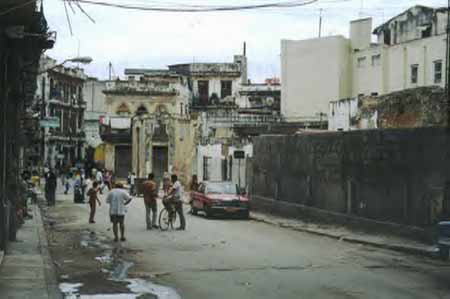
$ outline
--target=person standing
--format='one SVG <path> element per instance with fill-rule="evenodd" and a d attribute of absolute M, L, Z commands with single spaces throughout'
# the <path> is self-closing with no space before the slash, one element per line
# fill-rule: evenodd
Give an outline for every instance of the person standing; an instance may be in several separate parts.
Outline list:
<path fill-rule="evenodd" d="M 180 220 L 180 227 L 177 228 L 177 230 L 185 230 L 186 226 L 186 222 L 185 217 L 183 211 L 182 192 L 182 188 L 181 184 L 178 180 L 178 179 L 177 175 L 173 174 L 171 177 L 172 185 L 169 195 L 172 198 L 175 209 L 179 216 Z"/>
<path fill-rule="evenodd" d="M 100 194 L 103 194 L 103 175 L 101 170 L 98 170 L 96 173 L 95 181 L 98 183 Z"/>
<path fill-rule="evenodd" d="M 134 172 L 133 172 L 130 177 L 130 193 L 131 195 L 135 195 L 135 182 L 136 176 Z"/>
<path fill-rule="evenodd" d="M 98 184 L 97 182 L 94 182 L 88 191 L 87 194 L 89 198 L 90 212 L 89 223 L 95 223 L 95 219 L 94 221 L 96 210 L 96 204 L 98 203 L 99 206 L 101 206 L 101 203 L 97 195 L 99 191 Z"/>
<path fill-rule="evenodd" d="M 45 189 L 47 197 L 47 202 L 48 206 L 53 206 L 55 205 L 55 201 L 57 184 L 57 178 L 55 174 L 52 169 L 49 169 L 49 170 L 46 175 L 46 182 Z"/>
<path fill-rule="evenodd" d="M 157 206 L 158 188 L 156 182 L 154 181 L 154 177 L 153 173 L 150 173 L 147 180 L 143 183 L 143 189 L 144 201 L 146 212 L 146 222 L 147 230 L 151 230 L 153 228 L 159 228 L 156 224 L 157 212 Z"/>
<path fill-rule="evenodd" d="M 109 192 L 107 196 L 106 201 L 110 206 L 110 220 L 113 225 L 114 241 L 116 242 L 119 240 L 118 235 L 118 226 L 120 226 L 120 234 L 121 236 L 120 241 L 126 241 L 125 234 L 125 226 L 124 222 L 126 211 L 126 206 L 131 202 L 132 198 L 124 189 L 122 183 L 117 183 L 114 189 Z"/>

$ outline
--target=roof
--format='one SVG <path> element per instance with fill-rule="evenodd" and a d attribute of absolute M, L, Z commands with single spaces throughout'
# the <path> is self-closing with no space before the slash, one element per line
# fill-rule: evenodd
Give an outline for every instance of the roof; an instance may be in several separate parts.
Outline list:
<path fill-rule="evenodd" d="M 373 34 L 378 34 L 379 30 L 380 32 L 381 30 L 395 19 L 403 15 L 409 11 L 413 9 L 418 8 L 426 10 L 431 10 L 436 11 L 444 9 L 442 8 L 438 8 L 436 9 L 432 7 L 420 5 L 416 5 L 412 7 L 411 7 L 399 14 L 389 19 L 389 20 L 375 28 L 373 31 Z"/>
<path fill-rule="evenodd" d="M 125 75 L 163 75 L 176 74 L 172 71 L 167 69 L 144 69 L 132 68 L 128 68 L 126 69 L 125 70 Z"/>

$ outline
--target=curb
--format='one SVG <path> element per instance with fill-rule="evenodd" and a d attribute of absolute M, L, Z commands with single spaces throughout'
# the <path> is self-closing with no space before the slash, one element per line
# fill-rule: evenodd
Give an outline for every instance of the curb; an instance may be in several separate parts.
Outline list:
<path fill-rule="evenodd" d="M 340 235 L 319 231 L 303 228 L 293 226 L 273 221 L 268 220 L 262 217 L 251 215 L 251 220 L 271 225 L 275 225 L 280 227 L 311 234 L 331 238 L 337 240 L 344 241 L 350 243 L 358 244 L 367 245 L 379 248 L 391 250 L 409 254 L 418 256 L 427 257 L 433 257 L 433 252 L 429 250 L 415 247 L 394 244 L 390 244 L 375 242 L 353 237 L 347 237 L 344 235 Z"/>
<path fill-rule="evenodd" d="M 39 243 L 39 247 L 44 264 L 45 265 L 44 272 L 49 298 L 54 299 L 62 299 L 62 295 L 60 291 L 59 292 L 59 287 L 56 274 L 50 254 L 49 249 L 47 237 L 43 221 L 43 217 L 40 210 L 38 203 L 36 203 L 33 208 L 34 216 L 36 220 L 36 225 L 38 233 Z"/>

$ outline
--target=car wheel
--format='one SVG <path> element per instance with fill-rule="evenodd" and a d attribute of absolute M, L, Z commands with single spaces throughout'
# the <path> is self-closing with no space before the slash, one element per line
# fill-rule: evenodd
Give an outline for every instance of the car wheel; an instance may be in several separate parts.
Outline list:
<path fill-rule="evenodd" d="M 212 218 L 213 214 L 211 208 L 209 206 L 205 205 L 204 206 L 204 210 L 206 218 Z"/>
<path fill-rule="evenodd" d="M 439 255 L 440 259 L 445 261 L 448 260 L 449 256 L 449 250 L 445 248 L 439 248 Z"/>
<path fill-rule="evenodd" d="M 191 209 L 192 215 L 198 215 L 198 209 L 192 206 L 191 205 Z"/>

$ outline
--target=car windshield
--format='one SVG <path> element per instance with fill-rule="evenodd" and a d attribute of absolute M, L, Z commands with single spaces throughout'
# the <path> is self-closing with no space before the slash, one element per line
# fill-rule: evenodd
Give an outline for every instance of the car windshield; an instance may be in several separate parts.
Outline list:
<path fill-rule="evenodd" d="M 237 194 L 237 188 L 235 184 L 231 183 L 210 183 L 212 184 L 208 184 L 206 188 L 206 193 L 225 194 Z"/>

